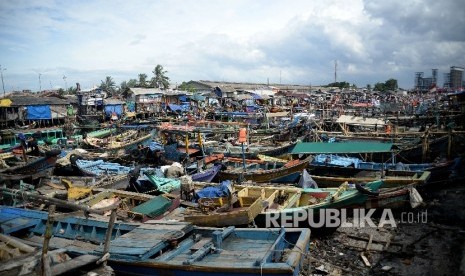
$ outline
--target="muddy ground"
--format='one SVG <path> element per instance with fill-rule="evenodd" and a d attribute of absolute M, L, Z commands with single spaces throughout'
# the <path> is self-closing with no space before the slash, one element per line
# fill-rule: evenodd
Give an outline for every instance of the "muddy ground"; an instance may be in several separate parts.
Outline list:
<path fill-rule="evenodd" d="M 302 275 L 465 275 L 465 184 L 462 188 L 463 180 L 443 187 L 431 188 L 420 191 L 425 202 L 425 206 L 415 209 L 408 208 L 394 211 L 393 214 L 396 220 L 396 228 L 389 225 L 381 227 L 367 227 L 347 228 L 341 227 L 333 234 L 327 236 L 311 238 L 310 253 L 306 258 Z M 374 223 L 378 224 L 379 220 L 375 216 Z"/>

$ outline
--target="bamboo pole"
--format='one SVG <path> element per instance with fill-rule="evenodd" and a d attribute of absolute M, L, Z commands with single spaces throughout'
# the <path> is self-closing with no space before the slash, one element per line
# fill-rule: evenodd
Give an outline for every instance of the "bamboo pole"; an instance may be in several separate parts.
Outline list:
<path fill-rule="evenodd" d="M 107 211 L 115 208 L 115 206 L 110 206 L 105 208 L 97 209 L 92 209 L 87 206 L 77 204 L 63 200 L 53 198 L 34 194 L 28 192 L 0 187 L 0 192 L 12 196 L 18 196 L 25 199 L 32 199 L 44 202 L 45 203 L 61 206 L 77 210 L 80 210 L 88 213 L 92 213 L 102 215 Z"/>
<path fill-rule="evenodd" d="M 53 227 L 54 219 L 53 215 L 55 211 L 55 205 L 50 205 L 49 208 L 48 216 L 46 224 L 46 229 L 45 229 L 43 245 L 42 249 L 41 276 L 46 276 L 51 275 L 50 261 L 48 256 L 47 254 L 49 246 L 49 243 L 52 236 Z"/>

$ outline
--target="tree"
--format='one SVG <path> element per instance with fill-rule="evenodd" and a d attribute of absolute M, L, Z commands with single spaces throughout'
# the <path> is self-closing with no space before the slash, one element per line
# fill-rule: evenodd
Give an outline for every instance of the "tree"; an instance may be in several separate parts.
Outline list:
<path fill-rule="evenodd" d="M 369 84 L 367 84 L 366 87 L 368 91 L 371 91 L 371 85 Z"/>
<path fill-rule="evenodd" d="M 131 79 L 127 82 L 127 86 L 131 88 L 132 88 L 136 87 L 138 82 L 137 81 L 136 79 Z"/>
<path fill-rule="evenodd" d="M 398 84 L 396 79 L 390 79 L 385 82 L 385 86 L 386 90 L 390 90 L 394 91 L 398 89 Z"/>
<path fill-rule="evenodd" d="M 101 81 L 101 84 L 99 88 L 105 91 L 109 94 L 114 94 L 115 90 L 115 83 L 112 78 L 111 76 L 106 76 L 105 81 Z"/>
<path fill-rule="evenodd" d="M 191 92 L 195 92 L 195 90 L 194 86 L 185 82 L 183 82 L 179 85 L 178 90 Z"/>
<path fill-rule="evenodd" d="M 385 84 L 380 82 L 379 82 L 375 84 L 374 89 L 375 91 L 379 91 L 384 92 L 385 90 Z"/>
<path fill-rule="evenodd" d="M 166 75 L 167 71 L 165 71 L 162 65 L 157 65 L 152 72 L 154 75 L 154 76 L 151 81 L 151 86 L 154 87 L 166 89 L 170 88 L 169 87 L 169 80 L 170 80 Z"/>
<path fill-rule="evenodd" d="M 135 79 L 130 79 L 130 80 L 126 82 L 126 81 L 121 82 L 119 91 L 120 95 L 124 98 L 128 98 L 132 95 L 131 94 L 130 88 L 133 88 L 138 86 L 138 81 Z"/>
<path fill-rule="evenodd" d="M 59 88 L 58 91 L 57 91 L 60 96 L 64 96 L 66 92 L 65 91 L 63 88 Z"/>
<path fill-rule="evenodd" d="M 147 87 L 147 77 L 148 77 L 147 75 L 142 73 L 143 74 L 139 74 L 139 76 L 138 74 L 139 80 L 138 86 L 141 87 L 145 87 L 143 88 Z"/>
<path fill-rule="evenodd" d="M 390 79 L 385 82 L 386 83 L 381 83 L 379 82 L 375 84 L 374 89 L 374 90 L 378 91 L 385 92 L 389 90 L 394 91 L 398 89 L 398 87 L 397 80 L 393 79 Z"/>
<path fill-rule="evenodd" d="M 341 89 L 345 88 L 349 88 L 350 86 L 350 84 L 349 83 L 344 81 L 345 82 L 337 82 L 331 83 L 326 86 L 331 87 L 337 87 Z"/>
<path fill-rule="evenodd" d="M 77 87 L 70 87 L 66 90 L 66 94 L 70 94 L 71 95 L 76 94 L 77 90 Z"/>

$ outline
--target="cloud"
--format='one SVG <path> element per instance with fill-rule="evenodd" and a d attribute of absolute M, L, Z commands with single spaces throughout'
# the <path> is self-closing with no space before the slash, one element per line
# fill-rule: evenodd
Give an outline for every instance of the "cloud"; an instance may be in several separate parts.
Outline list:
<path fill-rule="evenodd" d="M 465 39 L 463 9 L 460 1 L 380 1 L 347 0 L 313 1 L 297 0 L 292 2 L 259 0 L 217 1 L 206 0 L 192 1 L 111 1 L 101 0 L 84 2 L 78 1 L 16 1 L 0 0 L 0 59 L 2 66 L 8 68 L 5 75 L 9 87 L 38 90 L 38 71 L 55 83 L 62 83 L 63 74 L 67 75 L 69 83 L 80 82 L 83 88 L 97 84 L 107 76 L 112 76 L 117 83 L 137 77 L 141 73 L 149 74 L 157 64 L 163 65 L 172 81 L 179 82 L 199 79 L 256 82 L 265 82 L 321 85 L 334 81 L 334 62 L 338 63 L 338 79 L 362 86 L 394 78 L 398 80 L 401 87 L 412 88 L 414 72 L 439 68 L 440 76 L 448 71 L 450 66 L 465 66 Z"/>

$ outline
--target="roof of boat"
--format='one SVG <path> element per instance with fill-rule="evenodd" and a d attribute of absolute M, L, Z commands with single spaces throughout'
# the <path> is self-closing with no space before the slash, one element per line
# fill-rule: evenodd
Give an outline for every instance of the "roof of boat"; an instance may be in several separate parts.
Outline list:
<path fill-rule="evenodd" d="M 303 142 L 301 143 L 297 143 L 293 150 L 292 149 L 292 154 L 309 154 L 332 153 L 367 153 L 384 152 L 388 152 L 392 151 L 393 145 L 392 143 L 366 142 L 347 142 L 335 143 L 313 142 Z"/>

